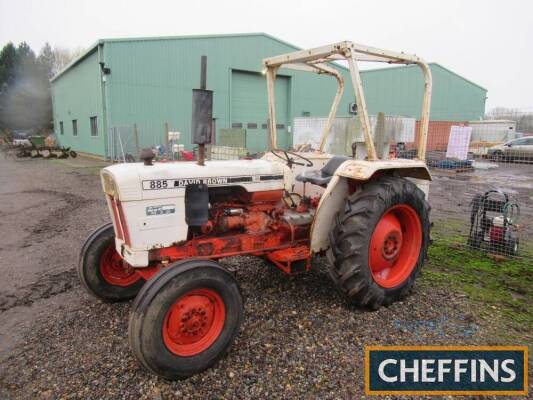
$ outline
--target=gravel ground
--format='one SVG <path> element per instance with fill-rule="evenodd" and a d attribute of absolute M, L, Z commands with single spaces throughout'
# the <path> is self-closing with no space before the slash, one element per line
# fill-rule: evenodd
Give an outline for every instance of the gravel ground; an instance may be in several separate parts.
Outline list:
<path fill-rule="evenodd" d="M 242 257 L 225 260 L 224 264 L 235 270 L 245 298 L 245 323 L 230 352 L 212 369 L 182 382 L 167 382 L 148 373 L 136 362 L 128 347 L 127 326 L 130 303 L 105 305 L 88 296 L 79 285 L 74 270 L 82 242 L 90 231 L 108 219 L 97 176 L 97 162 L 80 159 L 66 162 L 38 160 L 16 162 L 0 160 L 0 265 L 3 275 L 0 286 L 0 399 L 33 398 L 123 398 L 127 399 L 194 398 L 364 398 L 363 351 L 365 344 L 492 344 L 490 324 L 480 318 L 462 296 L 422 284 L 404 301 L 372 313 L 347 306 L 329 281 L 323 259 L 316 260 L 310 273 L 304 276 L 288 277 L 259 259 Z"/>

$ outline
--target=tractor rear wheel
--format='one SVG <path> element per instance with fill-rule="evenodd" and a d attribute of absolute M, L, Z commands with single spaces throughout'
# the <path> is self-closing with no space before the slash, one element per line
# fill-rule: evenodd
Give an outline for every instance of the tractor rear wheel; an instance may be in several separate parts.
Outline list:
<path fill-rule="evenodd" d="M 129 338 L 132 351 L 138 359 L 147 369 L 168 380 L 183 379 L 207 369 L 223 356 L 234 340 L 242 323 L 244 311 L 242 297 L 237 283 L 231 274 L 214 261 L 204 260 L 189 260 L 175 263 L 161 271 L 144 285 L 133 304 L 129 325 Z"/>
<path fill-rule="evenodd" d="M 126 263 L 116 251 L 115 246 L 115 235 L 112 223 L 108 223 L 98 228 L 88 237 L 83 246 L 81 252 L 78 267 L 78 274 L 82 284 L 90 294 L 101 300 L 108 302 L 114 302 L 126 300 L 135 297 L 145 282 L 143 278 L 130 266 Z"/>
<path fill-rule="evenodd" d="M 336 223 L 330 235 L 330 249 L 328 253 L 331 262 L 330 275 L 337 286 L 353 303 L 375 310 L 382 305 L 387 305 L 406 296 L 413 285 L 416 277 L 426 257 L 429 243 L 429 205 L 425 200 L 425 195 L 415 184 L 404 178 L 387 176 L 372 181 L 347 199 L 344 210 L 336 217 Z"/>

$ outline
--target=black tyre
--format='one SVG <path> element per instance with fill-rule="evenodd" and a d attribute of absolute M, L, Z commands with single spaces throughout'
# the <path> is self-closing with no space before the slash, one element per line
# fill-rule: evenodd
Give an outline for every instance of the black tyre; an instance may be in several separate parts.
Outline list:
<path fill-rule="evenodd" d="M 90 294 L 101 300 L 108 302 L 114 302 L 126 300 L 135 297 L 145 282 L 143 278 L 132 268 L 126 263 L 122 259 L 115 249 L 115 236 L 112 223 L 108 223 L 98 228 L 88 237 L 83 246 L 81 252 L 78 267 L 78 274 L 82 284 Z"/>
<path fill-rule="evenodd" d="M 69 157 L 76 158 L 77 156 L 77 152 L 73 150 L 70 150 L 68 154 L 71 156 Z"/>
<path fill-rule="evenodd" d="M 507 241 L 505 245 L 505 255 L 510 256 L 515 256 L 518 254 L 519 240 L 518 238 L 510 237 Z"/>
<path fill-rule="evenodd" d="M 482 232 L 476 232 L 472 234 L 472 235 L 468 240 L 468 245 L 471 249 L 476 250 L 480 250 L 482 246 L 484 236 Z"/>
<path fill-rule="evenodd" d="M 406 296 L 411 288 L 420 269 L 425 260 L 430 239 L 429 206 L 422 191 L 411 181 L 398 177 L 382 177 L 366 184 L 346 200 L 345 208 L 336 218 L 335 226 L 330 234 L 330 249 L 328 253 L 331 262 L 329 274 L 341 292 L 345 294 L 352 303 L 375 310 L 382 305 L 387 305 Z"/>
<path fill-rule="evenodd" d="M 207 369 L 223 356 L 233 342 L 239 330 L 244 314 L 242 297 L 237 283 L 231 274 L 215 262 L 207 260 L 190 260 L 176 263 L 161 271 L 146 283 L 134 302 L 129 324 L 129 339 L 133 353 L 144 366 L 157 375 L 170 380 L 183 379 Z"/>

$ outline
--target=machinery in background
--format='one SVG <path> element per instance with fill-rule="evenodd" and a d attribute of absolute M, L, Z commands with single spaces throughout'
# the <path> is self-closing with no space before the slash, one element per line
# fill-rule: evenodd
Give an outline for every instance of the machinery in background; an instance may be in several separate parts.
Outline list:
<path fill-rule="evenodd" d="M 2 149 L 4 152 L 6 157 L 19 158 L 60 158 L 62 159 L 70 157 L 74 158 L 77 157 L 77 153 L 69 147 L 58 146 L 52 136 L 47 137 L 36 135 L 32 135 L 28 132 L 20 132 L 16 131 L 11 134 L 6 134 L 3 138 L 2 143 Z"/>
<path fill-rule="evenodd" d="M 471 206 L 470 228 L 468 239 L 468 246 L 473 249 L 486 251 L 494 254 L 506 256 L 516 256 L 518 252 L 519 241 L 517 221 L 520 213 L 520 209 L 518 203 L 507 193 L 500 190 L 490 190 L 482 194 L 476 195 L 472 201 Z"/>

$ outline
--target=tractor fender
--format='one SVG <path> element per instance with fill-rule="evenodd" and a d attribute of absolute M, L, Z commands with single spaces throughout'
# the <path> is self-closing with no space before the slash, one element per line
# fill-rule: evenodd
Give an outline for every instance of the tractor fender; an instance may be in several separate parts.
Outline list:
<path fill-rule="evenodd" d="M 311 228 L 311 253 L 315 254 L 329 249 L 329 234 L 333 226 L 337 213 L 342 210 L 346 199 L 349 195 L 349 181 L 363 182 L 371 180 L 377 172 L 385 172 L 389 174 L 393 173 L 398 176 L 410 178 L 428 195 L 428 183 L 432 178 L 426 165 L 423 161 L 402 159 L 380 161 L 347 160 L 339 167 L 330 181 L 319 202 Z"/>
<path fill-rule="evenodd" d="M 362 160 L 347 160 L 336 170 L 335 175 L 358 181 L 368 181 L 376 172 L 381 171 L 394 172 L 397 176 L 414 178 L 418 179 L 431 181 L 432 179 L 428 169 L 424 161 L 404 159 L 395 159 L 391 160 L 370 161 Z"/>

